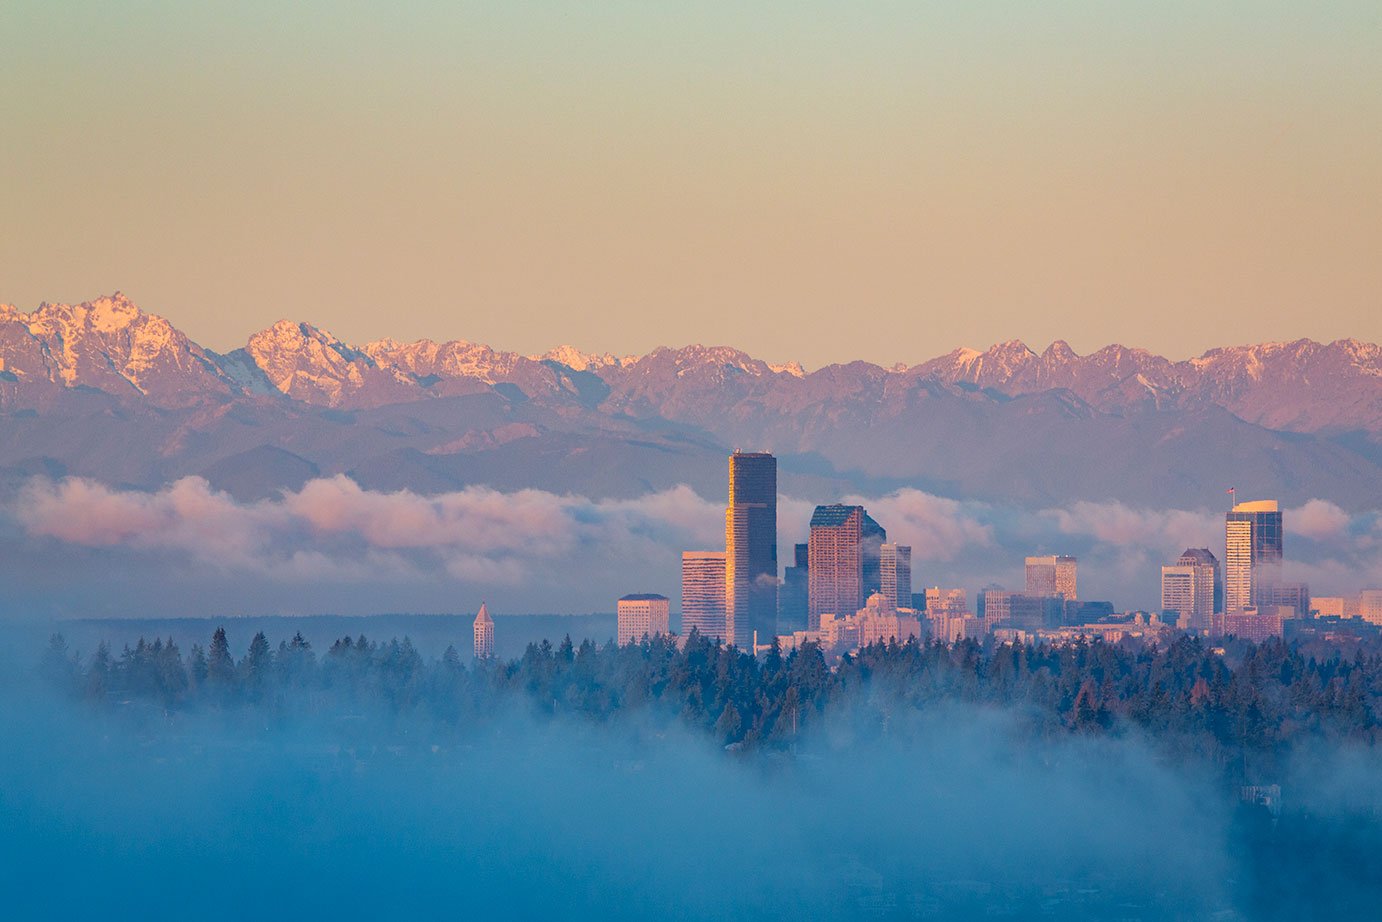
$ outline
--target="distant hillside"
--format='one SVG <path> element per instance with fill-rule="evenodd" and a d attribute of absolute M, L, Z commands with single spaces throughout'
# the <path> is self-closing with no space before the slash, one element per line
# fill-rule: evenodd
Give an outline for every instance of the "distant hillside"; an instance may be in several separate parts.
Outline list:
<path fill-rule="evenodd" d="M 245 347 L 221 356 L 196 344 L 162 318 L 146 314 L 119 293 L 78 305 L 43 305 L 31 314 L 0 305 L 0 490 L 39 475 L 79 474 L 118 484 L 151 487 L 194 473 L 243 498 L 265 496 L 322 474 L 347 473 L 368 487 L 433 492 L 475 483 L 625 497 L 685 481 L 709 497 L 723 492 L 723 454 L 734 446 L 771 448 L 782 458 L 784 488 L 810 497 L 912 484 L 939 493 L 1032 504 L 1118 497 L 1135 503 L 1183 506 L 1215 504 L 1229 484 L 1291 502 L 1318 496 L 1352 509 L 1382 507 L 1382 348 L 1358 341 L 1272 343 L 1222 348 L 1180 363 L 1115 344 L 1083 357 L 1058 341 L 1039 354 L 1020 342 L 957 351 L 910 366 L 887 369 L 861 361 L 806 371 L 796 365 L 769 365 L 731 348 L 694 346 L 620 358 L 563 347 L 529 357 L 463 341 L 349 344 L 310 324 L 284 321 L 251 336 Z"/>

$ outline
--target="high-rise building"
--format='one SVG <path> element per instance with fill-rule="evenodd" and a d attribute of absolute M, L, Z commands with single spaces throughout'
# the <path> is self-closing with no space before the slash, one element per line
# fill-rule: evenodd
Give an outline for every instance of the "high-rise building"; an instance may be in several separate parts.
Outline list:
<path fill-rule="evenodd" d="M 729 458 L 729 504 L 726 510 L 726 640 L 743 649 L 751 649 L 754 642 L 769 643 L 776 635 L 778 566 L 777 561 L 777 464 L 775 456 L 765 452 L 745 452 L 736 450 Z"/>
<path fill-rule="evenodd" d="M 1057 627 L 1065 618 L 1066 601 L 1061 595 L 1014 593 L 1007 598 L 1008 611 L 1006 622 L 1008 626 L 1027 631 L 1032 631 Z"/>
<path fill-rule="evenodd" d="M 487 605 L 483 602 L 473 623 L 473 650 L 475 659 L 484 659 L 492 657 L 494 653 L 494 622 L 487 610 Z"/>
<path fill-rule="evenodd" d="M 1282 516 L 1276 500 L 1237 503 L 1226 516 L 1226 552 L 1224 564 L 1224 612 L 1235 612 L 1250 608 L 1266 608 L 1274 606 L 1276 587 L 1280 584 L 1283 555 L 1283 537 Z"/>
<path fill-rule="evenodd" d="M 1274 585 L 1264 587 L 1258 603 L 1260 610 L 1275 609 L 1284 618 L 1309 618 L 1312 605 L 1308 584 L 1297 582 L 1281 582 Z"/>
<path fill-rule="evenodd" d="M 1208 548 L 1187 548 L 1182 554 L 1178 561 L 1178 565 L 1199 565 L 1208 566 L 1212 569 L 1214 583 L 1213 612 L 1220 613 L 1224 610 L 1224 580 L 1223 569 L 1220 561 Z"/>
<path fill-rule="evenodd" d="M 1173 611 L 1185 619 L 1186 627 L 1196 631 L 1209 631 L 1212 625 L 1212 616 L 1216 613 L 1215 605 L 1217 561 L 1207 549 L 1187 549 L 1175 564 L 1161 568 L 1161 609 L 1164 613 Z"/>
<path fill-rule="evenodd" d="M 1056 555 L 1056 556 L 1026 557 L 1026 594 L 1034 596 L 1061 596 L 1068 600 L 1077 599 L 1077 558 L 1072 556 Z"/>
<path fill-rule="evenodd" d="M 617 642 L 621 646 L 661 635 L 667 635 L 670 631 L 670 600 L 665 596 L 649 593 L 624 595 L 617 601 Z"/>
<path fill-rule="evenodd" d="M 780 633 L 788 633 L 806 630 L 808 621 L 809 587 L 808 581 L 809 565 L 809 544 L 799 543 L 794 546 L 794 565 L 785 567 L 783 571 L 783 579 L 778 598 L 778 629 Z"/>
<path fill-rule="evenodd" d="M 695 551 L 682 554 L 682 612 L 681 631 L 683 636 L 689 635 L 693 627 L 701 636 L 722 642 L 726 637 L 725 591 L 726 587 L 726 556 L 724 552 Z"/>
<path fill-rule="evenodd" d="M 881 586 L 879 577 L 881 547 L 886 540 L 886 531 L 866 513 L 863 507 L 837 504 L 817 506 L 811 519 L 808 551 L 808 630 L 820 630 L 820 615 L 828 613 L 843 617 L 864 608 L 867 597 Z"/>
<path fill-rule="evenodd" d="M 879 590 L 889 604 L 894 608 L 910 608 L 912 591 L 911 568 L 911 547 L 892 543 L 885 543 L 880 546 L 880 585 Z"/>

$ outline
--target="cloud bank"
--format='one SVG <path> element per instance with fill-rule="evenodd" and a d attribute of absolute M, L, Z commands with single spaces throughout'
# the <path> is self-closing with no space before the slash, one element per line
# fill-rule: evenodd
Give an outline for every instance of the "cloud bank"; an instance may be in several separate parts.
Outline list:
<path fill-rule="evenodd" d="M 677 598 L 681 550 L 723 547 L 723 505 L 682 486 L 632 499 L 597 500 L 530 489 L 507 493 L 480 486 L 438 495 L 365 490 L 345 476 L 311 480 L 298 491 L 255 502 L 241 502 L 194 476 L 153 492 L 120 489 L 86 479 L 34 480 L 23 489 L 6 515 L 19 550 L 53 568 L 68 559 L 81 562 L 79 580 L 101 581 L 103 572 L 148 570 L 153 584 L 144 586 L 142 604 L 160 607 L 158 580 L 203 578 L 224 587 L 228 600 L 244 595 L 244 577 L 252 577 L 260 593 L 253 604 L 274 608 L 274 586 L 296 596 L 310 611 L 315 587 L 334 587 L 337 602 L 365 610 L 465 610 L 479 599 L 447 602 L 449 592 L 487 594 L 506 610 L 610 610 L 613 598 L 627 591 L 658 591 Z M 1192 545 L 1222 552 L 1222 513 L 1206 510 L 1147 510 L 1116 502 L 1079 502 L 1067 508 L 1030 510 L 946 498 L 907 488 L 882 497 L 844 496 L 843 501 L 865 505 L 895 541 L 914 547 L 914 586 L 1022 586 L 1022 559 L 1026 554 L 1071 553 L 1081 557 L 1081 596 L 1108 599 L 1123 609 L 1156 605 L 1159 567 Z M 1285 513 L 1288 562 L 1293 575 L 1309 580 L 1316 595 L 1350 592 L 1382 582 L 1382 516 L 1375 512 L 1354 515 L 1318 498 Z M 791 544 L 806 540 L 813 502 L 784 496 L 778 509 L 782 560 L 789 560 Z M 26 574 L 11 574 L 23 587 Z"/>

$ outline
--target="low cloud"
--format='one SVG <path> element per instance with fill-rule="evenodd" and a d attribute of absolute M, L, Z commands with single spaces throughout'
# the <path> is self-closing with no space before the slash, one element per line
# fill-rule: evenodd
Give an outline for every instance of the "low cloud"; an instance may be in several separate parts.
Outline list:
<path fill-rule="evenodd" d="M 199 478 L 182 479 L 157 492 L 122 490 L 84 479 L 30 482 L 10 510 L 30 553 L 57 570 L 65 556 L 83 558 L 80 579 L 117 583 L 140 565 L 164 582 L 178 572 L 194 587 L 197 574 L 217 575 L 229 598 L 248 595 L 236 582 L 246 573 L 257 577 L 255 604 L 272 606 L 288 587 L 298 587 L 295 606 L 323 604 L 329 587 L 335 604 L 372 610 L 401 610 L 413 605 L 450 608 L 458 586 L 498 587 L 491 600 L 510 599 L 513 607 L 555 611 L 609 610 L 612 598 L 627 591 L 657 591 L 678 597 L 680 551 L 723 548 L 724 506 L 682 486 L 632 499 L 597 500 L 536 490 L 505 492 L 479 487 L 435 495 L 368 491 L 344 476 L 315 480 L 273 499 L 242 503 Z M 877 497 L 844 496 L 841 501 L 865 505 L 896 542 L 913 546 L 914 586 L 935 584 L 974 589 L 993 582 L 1020 589 L 1023 556 L 1065 552 L 1079 556 L 1081 597 L 1109 599 L 1122 609 L 1156 605 L 1160 567 L 1188 547 L 1207 547 L 1222 554 L 1223 513 L 1206 510 L 1148 510 L 1116 502 L 1078 502 L 1069 507 L 1032 510 L 944 498 L 910 488 Z M 1289 573 L 1308 580 L 1317 595 L 1348 593 L 1382 582 L 1382 518 L 1376 513 L 1349 514 L 1330 502 L 1315 499 L 1285 513 Z M 814 502 L 785 496 L 779 502 L 779 538 L 787 564 L 792 543 L 806 541 Z M 158 608 L 158 589 L 143 589 L 151 597 L 129 600 Z M 36 547 L 34 539 L 49 539 L 73 550 Z M 6 578 L 22 588 L 24 573 L 17 571 Z"/>
<path fill-rule="evenodd" d="M 466 581 L 512 585 L 531 573 L 528 564 L 565 557 L 590 546 L 626 559 L 652 548 L 706 543 L 716 533 L 705 526 L 721 513 L 685 486 L 631 500 L 598 501 L 531 490 L 506 493 L 479 487 L 433 496 L 368 491 L 344 476 L 314 480 L 276 499 L 243 504 L 196 477 L 182 479 L 156 493 L 117 490 L 85 479 L 31 482 L 17 499 L 16 518 L 29 535 L 87 547 L 116 547 L 181 555 L 214 569 L 247 570 L 278 577 L 299 575 L 307 579 L 352 574 L 359 580 L 441 570 Z"/>
<path fill-rule="evenodd" d="M 1352 517 L 1337 505 L 1326 500 L 1312 499 L 1299 508 L 1285 511 L 1283 521 L 1289 521 L 1291 532 L 1314 540 L 1321 541 L 1343 538 L 1348 535 L 1352 524 Z"/>

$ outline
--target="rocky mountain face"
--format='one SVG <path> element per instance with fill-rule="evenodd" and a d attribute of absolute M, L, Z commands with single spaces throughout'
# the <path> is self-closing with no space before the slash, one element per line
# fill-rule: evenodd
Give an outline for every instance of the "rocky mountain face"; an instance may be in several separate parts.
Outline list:
<path fill-rule="evenodd" d="M 197 472 L 246 496 L 264 494 L 318 473 L 346 472 L 382 488 L 447 489 L 474 482 L 620 495 L 687 481 L 719 494 L 725 448 L 771 448 L 783 458 L 784 477 L 822 490 L 885 489 L 909 483 L 944 493 L 1034 503 L 1117 496 L 1168 505 L 1216 501 L 1228 482 L 1273 495 L 1334 498 L 1351 505 L 1382 503 L 1382 348 L 1358 341 L 1273 343 L 1218 349 L 1182 362 L 1115 345 L 1081 357 L 1062 341 L 1039 353 L 1014 340 L 981 352 L 966 348 L 908 367 L 884 368 L 860 361 L 807 372 L 797 365 L 770 365 L 732 348 L 692 346 L 621 358 L 562 347 L 530 357 L 464 341 L 348 344 L 311 324 L 283 321 L 250 337 L 245 347 L 222 355 L 201 348 L 162 318 L 144 313 L 119 293 L 80 305 L 43 305 L 30 314 L 0 305 L 0 483 L 65 472 L 148 486 Z"/>
<path fill-rule="evenodd" d="M 122 294 L 77 305 L 43 304 L 33 313 L 23 314 L 11 306 L 0 305 L 0 398 L 0 406 L 50 398 L 63 389 L 90 388 L 120 397 L 146 401 L 155 406 L 186 406 L 211 398 L 227 398 L 236 392 L 212 354 L 198 346 L 162 318 L 142 312 Z"/>

